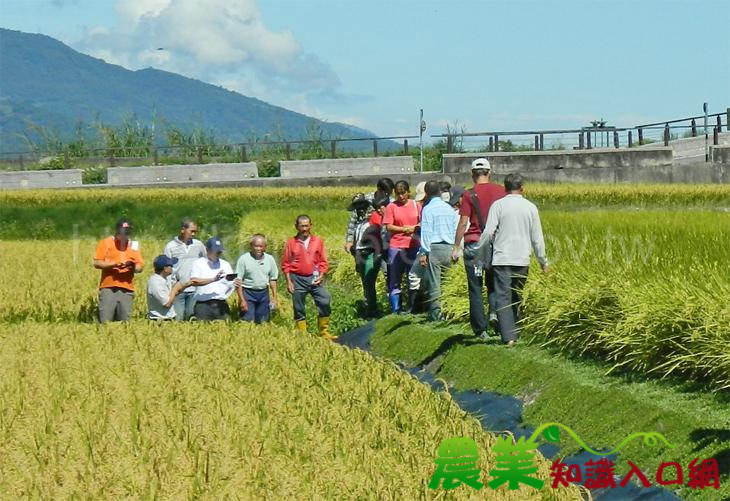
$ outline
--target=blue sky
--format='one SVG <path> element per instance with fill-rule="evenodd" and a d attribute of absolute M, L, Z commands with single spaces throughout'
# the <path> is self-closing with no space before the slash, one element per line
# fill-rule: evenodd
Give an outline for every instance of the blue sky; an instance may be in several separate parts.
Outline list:
<path fill-rule="evenodd" d="M 260 99 L 330 121 L 342 121 L 370 129 L 380 135 L 418 134 L 418 108 L 424 108 L 429 133 L 441 133 L 446 124 L 458 124 L 468 131 L 581 127 L 590 120 L 603 117 L 612 125 L 622 126 L 700 114 L 703 101 L 709 102 L 711 113 L 730 107 L 730 0 L 625 1 L 315 0 L 1 0 L 0 26 L 54 36 L 80 51 L 132 69 L 153 66 L 214 83 Z"/>

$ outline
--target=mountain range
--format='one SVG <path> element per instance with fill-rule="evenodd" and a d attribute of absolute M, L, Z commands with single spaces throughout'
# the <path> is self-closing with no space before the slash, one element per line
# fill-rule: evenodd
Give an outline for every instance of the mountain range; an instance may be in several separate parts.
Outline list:
<path fill-rule="evenodd" d="M 308 127 L 317 126 L 325 138 L 376 137 L 373 132 L 345 124 L 322 121 L 221 87 L 173 73 L 150 68 L 133 71 L 78 52 L 58 40 L 42 34 L 32 34 L 0 28 L 0 152 L 23 151 L 28 147 L 22 136 L 32 131 L 31 123 L 53 132 L 62 138 L 70 138 L 79 122 L 89 124 L 97 120 L 114 126 L 132 115 L 145 124 L 160 119 L 183 130 L 191 130 L 194 126 L 212 132 L 218 140 L 237 142 L 275 132 L 278 137 L 289 139 L 306 139 Z"/>

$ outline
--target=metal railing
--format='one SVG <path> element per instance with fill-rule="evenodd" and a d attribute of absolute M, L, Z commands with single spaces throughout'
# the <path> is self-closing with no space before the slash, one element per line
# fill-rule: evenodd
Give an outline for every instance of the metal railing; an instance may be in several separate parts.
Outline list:
<path fill-rule="evenodd" d="M 69 151 L 33 151 L 0 153 L 0 170 L 25 170 L 29 168 L 57 169 L 94 166 L 109 167 L 146 164 L 157 165 L 219 162 L 223 163 L 256 161 L 273 162 L 296 159 L 335 158 L 346 156 L 376 156 L 396 153 L 409 154 L 409 140 L 418 139 L 418 135 L 404 136 L 263 141 L 258 140 L 228 144 L 152 145 L 112 148 L 92 148 L 77 154 Z M 663 144 L 667 146 L 671 141 L 685 137 L 696 137 L 704 131 L 705 115 L 637 125 L 630 127 L 618 127 L 601 125 L 570 129 L 519 130 L 515 131 L 451 132 L 429 136 L 433 139 L 444 141 L 447 154 L 462 151 L 531 151 L 608 148 L 631 148 L 648 144 Z M 730 119 L 730 107 L 725 112 L 708 114 L 708 133 L 715 145 L 719 143 L 719 134 L 727 130 Z M 359 144 L 371 141 L 371 148 L 346 148 L 347 143 Z"/>
<path fill-rule="evenodd" d="M 409 140 L 418 139 L 418 135 L 412 136 L 399 136 L 302 140 L 254 141 L 223 144 L 172 145 L 153 145 L 107 148 L 93 148 L 85 150 L 79 154 L 68 151 L 42 151 L 8 152 L 0 153 L 0 169 L 11 170 L 21 170 L 40 163 L 47 168 L 68 168 L 102 164 L 107 167 L 131 165 L 144 161 L 153 165 L 189 163 L 208 163 L 218 161 L 223 163 L 246 162 L 253 160 L 266 160 L 274 157 L 281 160 L 325 158 L 337 158 L 343 155 L 352 156 L 377 156 L 383 153 L 387 154 L 400 153 L 408 155 L 410 150 Z M 348 143 L 357 143 L 370 142 L 371 148 L 347 148 Z"/>
<path fill-rule="evenodd" d="M 685 137 L 697 137 L 704 128 L 704 124 L 697 125 L 700 120 L 704 122 L 705 116 L 703 115 L 626 127 L 602 126 L 591 126 L 578 129 L 498 131 L 448 133 L 430 136 L 445 141 L 447 154 L 459 151 L 476 151 L 497 152 L 507 149 L 507 151 L 543 151 L 547 148 L 558 150 L 570 149 L 619 148 L 625 147 L 630 148 L 647 144 L 659 143 L 668 146 L 671 141 Z M 717 145 L 719 141 L 719 134 L 727 130 L 730 119 L 730 107 L 726 112 L 708 114 L 708 136 L 712 137 L 712 144 Z"/>

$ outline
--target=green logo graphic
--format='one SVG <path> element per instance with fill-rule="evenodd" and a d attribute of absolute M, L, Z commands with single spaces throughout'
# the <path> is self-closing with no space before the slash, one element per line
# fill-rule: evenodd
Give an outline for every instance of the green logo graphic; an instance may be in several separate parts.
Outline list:
<path fill-rule="evenodd" d="M 509 481 L 509 490 L 518 490 L 520 482 L 538 489 L 542 489 L 544 481 L 528 476 L 537 472 L 538 467 L 533 467 L 535 452 L 528 455 L 528 451 L 536 451 L 539 444 L 534 441 L 534 435 L 525 443 L 525 436 L 521 437 L 514 445 L 509 437 L 499 437 L 497 443 L 491 450 L 498 453 L 497 460 L 498 466 L 490 471 L 490 475 L 496 478 L 489 482 L 489 488 L 495 489 L 504 483 Z"/>
<path fill-rule="evenodd" d="M 480 469 L 476 467 L 478 456 L 478 447 L 473 439 L 461 437 L 456 437 L 442 441 L 437 451 L 438 457 L 435 461 L 437 468 L 429 483 L 429 489 L 437 489 L 443 479 L 443 489 L 449 490 L 459 486 L 462 482 L 477 490 L 481 489 L 483 485 L 479 480 Z"/>
<path fill-rule="evenodd" d="M 562 428 L 582 446 L 587 451 L 591 452 L 592 454 L 606 456 L 611 455 L 617 452 L 633 439 L 639 437 L 643 437 L 645 445 L 652 447 L 656 446 L 660 440 L 668 447 L 673 449 L 677 445 L 669 443 L 663 435 L 657 432 L 643 432 L 631 434 L 625 439 L 615 448 L 608 452 L 603 453 L 596 451 L 591 448 L 570 428 L 560 423 L 548 423 L 540 426 L 530 437 L 530 442 L 542 433 L 543 437 L 550 442 L 559 442 L 560 436 L 560 428 Z"/>
<path fill-rule="evenodd" d="M 538 490 L 544 487 L 545 481 L 534 477 L 538 470 L 534 463 L 539 444 L 537 440 L 542 437 L 549 442 L 556 443 L 560 441 L 561 428 L 571 436 L 585 450 L 597 456 L 612 456 L 635 438 L 643 437 L 644 445 L 651 447 L 657 446 L 660 442 L 671 449 L 677 447 L 658 432 L 644 432 L 631 434 L 616 447 L 608 452 L 599 452 L 591 448 L 570 428 L 560 423 L 549 423 L 541 425 L 527 440 L 523 435 L 514 444 L 512 437 L 500 436 L 492 449 L 496 456 L 496 465 L 488 472 L 492 479 L 488 483 L 489 489 L 496 489 L 507 482 L 509 490 L 517 490 L 523 484 Z M 454 489 L 463 483 L 479 491 L 484 485 L 479 480 L 480 470 L 477 466 L 478 449 L 474 440 L 463 437 L 454 437 L 443 441 L 438 448 L 437 468 L 428 485 L 429 489 L 437 489 L 442 485 L 445 490 Z M 552 488 L 584 480 L 587 488 L 616 488 L 614 477 L 614 463 L 605 457 L 595 462 L 591 459 L 584 466 L 583 473 L 578 465 L 568 465 L 557 460 L 551 466 Z M 705 460 L 697 467 L 697 459 L 690 464 L 690 482 L 686 485 L 693 489 L 709 487 L 719 488 L 719 475 L 717 461 L 713 459 Z M 669 485 L 683 482 L 682 469 L 678 463 L 663 463 L 655 475 L 658 485 Z M 645 488 L 651 484 L 643 471 L 628 460 L 631 470 L 619 484 L 624 488 L 634 474 Z M 663 470 L 669 466 L 676 467 L 679 481 L 664 481 Z"/>

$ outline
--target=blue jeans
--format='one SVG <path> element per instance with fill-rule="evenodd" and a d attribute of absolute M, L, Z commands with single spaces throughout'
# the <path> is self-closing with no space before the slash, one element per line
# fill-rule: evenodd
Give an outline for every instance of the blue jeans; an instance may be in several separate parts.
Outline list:
<path fill-rule="evenodd" d="M 194 296 L 194 290 L 189 292 L 182 292 L 175 297 L 173 304 L 173 308 L 176 314 L 174 319 L 178 321 L 189 320 L 192 315 L 193 317 L 195 303 Z"/>
<path fill-rule="evenodd" d="M 414 247 L 406 249 L 392 247 L 388 249 L 388 260 L 387 264 L 388 280 L 388 293 L 392 312 L 397 313 L 401 308 L 401 303 L 400 299 L 401 291 L 401 283 L 403 274 L 408 272 L 416 259 L 418 249 Z"/>
<path fill-rule="evenodd" d="M 252 321 L 258 324 L 269 321 L 270 311 L 270 301 L 268 289 L 257 290 L 243 288 L 243 296 L 248 306 L 247 312 L 239 314 L 241 320 L 250 322 Z"/>

